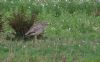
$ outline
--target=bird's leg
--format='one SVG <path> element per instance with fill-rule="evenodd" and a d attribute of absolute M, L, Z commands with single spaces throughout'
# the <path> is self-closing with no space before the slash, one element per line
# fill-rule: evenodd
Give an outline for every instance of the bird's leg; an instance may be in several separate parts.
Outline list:
<path fill-rule="evenodd" d="M 35 35 L 35 42 L 38 43 L 37 40 L 37 35 Z"/>
<path fill-rule="evenodd" d="M 37 41 L 37 35 L 35 35 L 35 41 Z"/>

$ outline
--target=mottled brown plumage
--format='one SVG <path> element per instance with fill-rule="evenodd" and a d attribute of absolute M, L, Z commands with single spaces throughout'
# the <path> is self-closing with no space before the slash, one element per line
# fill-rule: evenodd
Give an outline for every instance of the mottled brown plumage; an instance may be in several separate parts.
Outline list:
<path fill-rule="evenodd" d="M 43 33 L 45 27 L 46 28 L 48 24 L 47 22 L 39 22 L 32 25 L 32 27 L 28 30 L 29 31 L 25 33 L 25 36 L 37 36 Z"/>

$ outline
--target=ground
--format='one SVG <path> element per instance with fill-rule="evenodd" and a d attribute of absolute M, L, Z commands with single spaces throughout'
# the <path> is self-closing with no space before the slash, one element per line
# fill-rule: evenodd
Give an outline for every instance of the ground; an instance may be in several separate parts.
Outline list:
<path fill-rule="evenodd" d="M 20 1 L 1 0 L 0 3 L 1 7 L 0 5 L 1 10 L 0 11 L 0 15 L 1 13 L 3 14 L 2 21 L 4 22 L 3 25 L 3 32 L 0 32 L 0 62 L 100 62 L 100 22 L 100 15 L 97 16 L 93 15 L 97 13 L 95 13 L 95 9 L 97 10 L 100 6 L 98 2 L 97 3 L 89 0 L 88 2 L 84 0 L 83 2 L 79 2 L 79 0 L 59 0 L 59 2 L 53 2 L 57 0 L 45 0 L 48 2 L 43 3 L 44 2 L 30 0 L 26 2 L 27 1 L 19 0 Z M 16 13 L 21 11 L 22 12 L 21 15 L 25 14 L 27 17 L 24 18 L 26 18 L 25 21 L 27 20 L 28 21 L 27 16 L 28 18 L 32 18 L 30 17 L 33 10 L 37 15 L 37 20 L 42 21 L 46 21 L 50 24 L 48 26 L 44 31 L 43 37 L 45 37 L 45 38 L 35 41 L 34 38 L 24 40 L 23 38 L 17 39 L 19 38 L 14 38 L 13 32 L 15 33 L 14 29 L 11 28 L 8 23 L 9 22 L 9 18 L 13 19 L 13 10 Z M 43 7 L 42 3 L 44 4 L 44 6 Z M 17 20 L 17 17 L 14 18 Z M 68 2 L 65 1 L 70 1 Z M 8 40 L 7 38 L 8 35 Z M 38 4 L 39 3 L 41 4 Z"/>

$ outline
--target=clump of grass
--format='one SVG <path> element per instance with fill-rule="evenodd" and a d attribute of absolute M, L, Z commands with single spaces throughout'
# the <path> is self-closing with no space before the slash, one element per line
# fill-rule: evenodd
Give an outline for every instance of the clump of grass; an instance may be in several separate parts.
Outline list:
<path fill-rule="evenodd" d="M 18 37 L 23 37 L 25 34 L 36 20 L 36 14 L 33 12 L 30 17 L 28 15 L 27 17 L 25 11 L 23 7 L 20 8 L 22 9 L 18 11 L 20 12 L 13 12 L 13 18 L 10 19 L 9 25 L 15 30 L 17 38 Z"/>
<path fill-rule="evenodd" d="M 3 26 L 2 18 L 2 14 L 0 14 L 0 33 L 2 30 L 2 24 Z"/>

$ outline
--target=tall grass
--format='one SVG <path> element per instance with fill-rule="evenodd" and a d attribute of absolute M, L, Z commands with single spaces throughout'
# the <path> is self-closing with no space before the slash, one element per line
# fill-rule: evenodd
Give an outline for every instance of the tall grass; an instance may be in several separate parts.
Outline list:
<path fill-rule="evenodd" d="M 95 13 L 97 9 L 98 11 L 100 6 L 98 2 L 90 0 L 88 1 L 82 1 L 76 0 L 78 1 L 71 0 L 65 1 L 67 0 L 58 0 L 60 1 L 54 0 L 50 0 L 52 1 L 46 0 L 38 0 L 40 1 L 36 0 L 38 1 L 34 0 L 25 0 L 27 1 L 19 0 L 15 1 L 11 0 L 6 0 L 8 1 L 1 1 L 1 12 L 4 12 L 6 17 L 10 17 L 10 15 L 8 15 L 13 13 L 13 11 L 18 12 L 22 5 L 23 7 L 24 5 L 24 9 L 27 14 L 25 15 L 30 15 L 33 10 L 34 12 L 34 13 L 38 14 L 38 18 L 42 19 L 40 20 L 47 19 L 49 20 L 51 16 L 51 18 L 53 17 L 54 20 L 58 20 L 59 21 L 55 21 L 56 22 L 59 23 L 59 22 L 64 20 L 64 22 L 63 23 L 65 23 L 65 22 L 69 24 L 63 24 L 62 24 L 62 27 L 59 28 L 61 29 L 56 29 L 57 32 L 53 31 L 56 33 L 58 32 L 58 34 L 60 34 L 59 32 L 64 29 L 61 28 L 63 28 L 67 28 L 72 29 L 73 32 L 77 32 L 79 31 L 83 33 L 83 32 L 86 33 L 86 31 L 91 32 L 89 31 L 93 31 L 92 27 L 94 22 L 91 22 L 90 20 L 93 18 L 91 16 L 94 16 Z M 85 13 L 83 15 L 85 16 L 81 16 L 81 13 Z M 87 22 L 87 18 L 88 16 L 89 18 L 89 22 L 88 20 Z M 71 21 L 68 21 L 67 17 L 69 17 L 69 20 Z M 90 18 L 89 16 L 86 15 L 91 15 Z M 84 24 L 86 23 L 88 22 L 88 24 Z M 81 34 L 76 33 L 79 35 Z M 52 19 L 50 20 L 53 22 L 52 20 Z M 64 25 L 66 26 L 63 27 L 63 26 Z M 77 34 L 75 33 L 74 33 L 75 35 Z M 82 28 L 81 26 L 82 24 Z"/>

